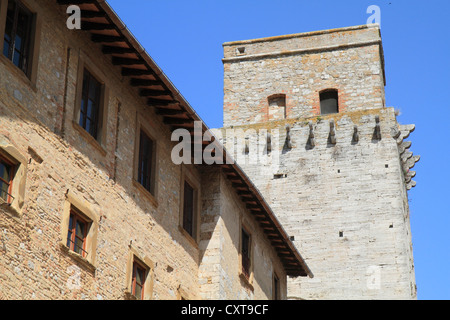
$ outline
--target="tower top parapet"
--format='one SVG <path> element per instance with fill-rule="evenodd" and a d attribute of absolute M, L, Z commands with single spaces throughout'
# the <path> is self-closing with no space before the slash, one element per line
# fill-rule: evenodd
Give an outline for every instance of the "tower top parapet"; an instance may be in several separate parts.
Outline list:
<path fill-rule="evenodd" d="M 386 83 L 385 78 L 384 57 L 380 29 L 378 24 L 365 25 L 319 31 L 224 43 L 224 126 L 264 122 L 274 120 L 312 117 L 324 114 L 373 109 L 385 107 L 384 87 Z"/>

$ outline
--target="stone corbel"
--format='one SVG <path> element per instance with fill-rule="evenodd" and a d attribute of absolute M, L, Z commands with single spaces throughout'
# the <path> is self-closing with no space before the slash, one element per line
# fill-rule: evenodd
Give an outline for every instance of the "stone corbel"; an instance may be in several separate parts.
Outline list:
<path fill-rule="evenodd" d="M 336 135 L 335 124 L 334 120 L 330 120 L 330 129 L 329 140 L 331 144 L 336 144 Z"/>
<path fill-rule="evenodd" d="M 381 117 L 377 116 L 375 118 L 376 125 L 375 128 L 374 138 L 377 140 L 381 140 L 382 138 L 381 133 L 380 118 Z"/>
<path fill-rule="evenodd" d="M 414 178 L 416 176 L 416 172 L 414 171 L 408 171 L 405 175 L 405 181 L 407 184 L 411 182 L 412 178 Z"/>
<path fill-rule="evenodd" d="M 314 131 L 313 124 L 310 120 L 309 125 L 309 143 L 313 148 L 316 144 L 315 139 L 315 137 Z"/>
<path fill-rule="evenodd" d="M 271 152 L 272 150 L 272 137 L 270 133 L 267 133 L 266 139 L 267 147 L 267 152 Z"/>
<path fill-rule="evenodd" d="M 403 163 L 403 166 L 404 172 L 407 172 L 414 167 L 416 163 L 420 160 L 420 156 L 411 156 L 410 158 Z"/>
<path fill-rule="evenodd" d="M 408 138 L 411 133 L 414 132 L 415 128 L 415 125 L 413 124 L 411 125 L 400 125 L 399 128 L 400 134 L 397 139 L 397 143 L 400 145 L 403 141 L 404 139 Z"/>
<path fill-rule="evenodd" d="M 246 138 L 244 144 L 244 154 L 249 154 L 249 140 L 250 139 Z"/>
<path fill-rule="evenodd" d="M 290 131 L 290 127 L 288 124 L 286 127 L 286 140 L 285 145 L 288 149 L 292 149 L 291 135 Z"/>
<path fill-rule="evenodd" d="M 401 143 L 398 148 L 399 148 L 399 153 L 402 154 L 411 147 L 412 143 L 411 141 L 405 141 L 401 142 Z"/>
<path fill-rule="evenodd" d="M 359 135 L 358 128 L 355 124 L 354 129 L 353 137 L 352 139 L 354 143 L 358 143 L 359 141 Z"/>

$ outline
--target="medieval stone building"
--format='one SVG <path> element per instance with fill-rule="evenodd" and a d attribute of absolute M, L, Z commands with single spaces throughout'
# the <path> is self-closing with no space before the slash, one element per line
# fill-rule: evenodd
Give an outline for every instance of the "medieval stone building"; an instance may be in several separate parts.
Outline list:
<path fill-rule="evenodd" d="M 411 143 L 404 141 L 415 127 L 398 125 L 394 109 L 386 107 L 384 95 L 385 75 L 380 31 L 377 26 L 364 26 L 236 42 L 224 43 L 224 126 L 211 137 L 205 124 L 104 0 L 0 0 L 0 221 L 0 299 L 391 299 L 416 297 L 407 194 L 407 190 L 414 186 L 412 168 L 418 159 L 409 150 Z M 68 8 L 73 3 L 81 12 L 81 30 L 67 28 Z M 180 164 L 173 160 L 179 139 L 194 152 Z"/>
<path fill-rule="evenodd" d="M 60 0 L 0 0 L 0 213 L 0 299 L 287 299 L 287 277 L 312 276 L 311 272 L 263 197 L 238 165 L 217 162 L 209 166 L 207 157 L 194 164 L 174 164 L 171 153 L 178 141 L 172 141 L 172 132 L 182 129 L 192 137 L 194 149 L 206 150 L 210 143 L 201 139 L 208 129 L 188 103 L 131 34 L 105 1 L 89 0 L 75 2 L 81 11 L 81 30 L 67 28 L 67 6 L 74 2 Z"/>
<path fill-rule="evenodd" d="M 222 136 L 226 147 L 263 194 L 298 248 L 303 254 L 315 277 L 311 279 L 293 279 L 289 281 L 288 296 L 293 299 L 416 299 L 416 292 L 407 191 L 415 186 L 415 172 L 410 170 L 419 159 L 410 152 L 411 143 L 405 140 L 414 129 L 414 125 L 399 125 L 394 108 L 386 107 L 384 89 L 386 82 L 381 34 L 377 24 L 345 28 L 228 43 L 224 43 L 224 128 L 216 131 L 216 136 Z"/>

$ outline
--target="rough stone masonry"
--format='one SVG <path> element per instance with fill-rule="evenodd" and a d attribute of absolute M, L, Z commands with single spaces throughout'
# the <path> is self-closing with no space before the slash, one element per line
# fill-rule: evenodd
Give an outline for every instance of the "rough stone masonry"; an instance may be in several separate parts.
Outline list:
<path fill-rule="evenodd" d="M 407 191 L 415 186 L 414 172 L 410 170 L 419 159 L 410 152 L 411 142 L 404 141 L 414 129 L 413 125 L 406 126 L 398 124 L 394 108 L 386 107 L 384 91 L 385 81 L 384 60 L 380 29 L 376 24 L 228 43 L 224 43 L 224 128 L 215 131 L 225 144 L 227 150 L 233 150 L 238 163 L 255 183 L 272 207 L 315 275 L 314 279 L 296 279 L 288 282 L 288 295 L 290 299 L 416 299 L 416 290 Z M 321 114 L 320 93 L 331 88 L 338 93 L 338 113 Z"/>

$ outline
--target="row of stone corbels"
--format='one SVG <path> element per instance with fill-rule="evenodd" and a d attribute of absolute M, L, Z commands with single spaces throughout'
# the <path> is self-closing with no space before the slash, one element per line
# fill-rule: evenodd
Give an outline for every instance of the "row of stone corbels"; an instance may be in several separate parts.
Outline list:
<path fill-rule="evenodd" d="M 308 144 L 312 147 L 316 146 L 316 142 L 314 130 L 314 126 L 311 120 L 308 125 L 309 125 L 309 131 Z M 336 144 L 336 127 L 333 119 L 329 121 L 330 128 L 329 139 L 329 143 Z M 380 119 L 378 115 L 375 118 L 374 139 L 381 140 L 381 134 Z M 286 126 L 286 136 L 285 147 L 289 149 L 293 148 L 291 135 L 290 130 L 290 126 Z M 359 142 L 359 133 L 358 126 L 355 125 L 353 134 L 352 138 L 352 142 L 355 143 Z M 267 149 L 270 152 L 272 149 L 272 137 L 270 133 L 267 133 L 266 141 Z M 248 138 L 245 142 L 244 152 L 247 153 L 249 152 L 249 143 Z"/>
<path fill-rule="evenodd" d="M 329 123 L 330 127 L 329 138 L 329 143 L 334 144 L 336 144 L 336 128 L 334 120 L 332 119 Z M 379 140 L 381 140 L 381 133 L 380 120 L 379 116 L 376 116 L 375 118 L 374 139 Z M 314 147 L 316 144 L 315 138 L 314 127 L 312 121 L 310 121 L 309 124 L 309 139 L 308 139 L 310 146 Z M 359 130 L 357 125 L 354 125 L 354 129 L 352 138 L 352 142 L 354 143 L 358 143 L 359 141 Z M 289 135 L 288 138 L 290 137 Z"/>
<path fill-rule="evenodd" d="M 396 128 L 392 128 L 392 134 L 393 138 L 397 141 L 399 152 L 407 190 L 411 190 L 412 188 L 416 186 L 416 182 L 411 179 L 416 176 L 416 172 L 411 170 L 420 159 L 420 156 L 415 156 L 410 150 L 412 143 L 411 141 L 405 141 L 409 136 L 415 129 L 415 125 L 411 124 L 412 125 L 400 125 Z"/>

